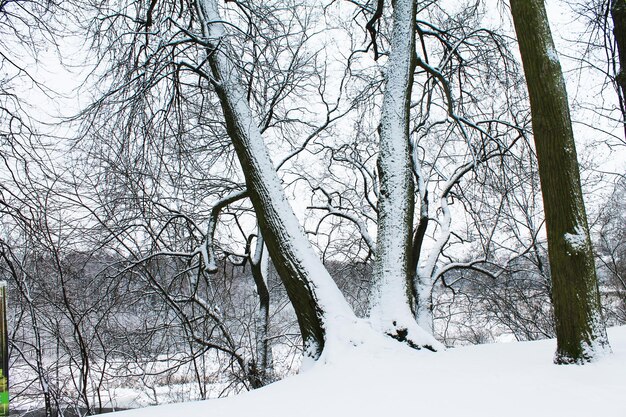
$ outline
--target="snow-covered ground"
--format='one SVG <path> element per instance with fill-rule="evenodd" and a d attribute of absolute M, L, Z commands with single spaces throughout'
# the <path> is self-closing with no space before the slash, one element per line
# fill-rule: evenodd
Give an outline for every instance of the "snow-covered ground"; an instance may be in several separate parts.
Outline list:
<path fill-rule="evenodd" d="M 623 396 L 626 391 L 626 326 L 608 330 L 613 352 L 594 363 L 581 366 L 558 366 L 551 363 L 556 344 L 554 340 L 483 345 L 463 347 L 437 353 L 412 351 L 393 341 L 368 343 L 344 351 L 302 373 L 258 390 L 223 399 L 159 406 L 116 413 L 116 417 L 158 417 L 183 416 L 188 417 L 251 416 L 260 417 L 351 416 L 368 417 L 394 415 L 474 417 L 505 416 L 626 416 L 626 403 Z"/>

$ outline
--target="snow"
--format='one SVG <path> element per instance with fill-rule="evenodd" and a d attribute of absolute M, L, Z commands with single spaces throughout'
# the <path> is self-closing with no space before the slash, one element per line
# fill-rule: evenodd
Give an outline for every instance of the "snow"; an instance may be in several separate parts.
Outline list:
<path fill-rule="evenodd" d="M 575 253 L 581 252 L 585 250 L 587 241 L 587 235 L 583 227 L 578 224 L 575 228 L 574 233 L 565 233 L 564 237 L 568 247 L 570 249 Z"/>
<path fill-rule="evenodd" d="M 548 59 L 554 63 L 558 64 L 560 63 L 558 55 L 554 47 L 555 46 L 549 45 L 546 52 Z"/>
<path fill-rule="evenodd" d="M 118 413 L 115 417 L 168 417 L 174 415 L 189 417 L 220 416 L 267 416 L 277 417 L 336 416 L 427 415 L 442 417 L 506 416 L 626 416 L 626 403 L 623 398 L 626 382 L 623 377 L 626 366 L 626 326 L 608 330 L 614 353 L 596 362 L 582 366 L 553 365 L 552 358 L 556 345 L 555 340 L 471 346 L 436 353 L 412 350 L 400 343 L 382 340 L 371 340 L 345 351 L 340 360 L 317 364 L 308 371 L 258 390 L 224 399 L 161 406 Z"/>

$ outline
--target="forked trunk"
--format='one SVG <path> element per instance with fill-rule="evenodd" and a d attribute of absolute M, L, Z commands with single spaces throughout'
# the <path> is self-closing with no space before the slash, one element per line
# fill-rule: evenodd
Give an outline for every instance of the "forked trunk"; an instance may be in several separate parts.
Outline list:
<path fill-rule="evenodd" d="M 373 285 L 370 302 L 371 306 L 370 319 L 375 328 L 414 347 L 426 347 L 433 350 L 438 345 L 434 338 L 418 327 L 411 310 L 413 291 L 412 292 L 413 266 L 411 248 L 414 211 L 414 186 L 411 164 L 411 150 L 409 138 L 409 114 L 414 68 L 416 0 L 394 0 L 393 5 L 393 28 L 389 57 L 386 67 L 385 88 L 379 130 L 380 135 L 378 164 L 379 184 L 377 253 Z"/>

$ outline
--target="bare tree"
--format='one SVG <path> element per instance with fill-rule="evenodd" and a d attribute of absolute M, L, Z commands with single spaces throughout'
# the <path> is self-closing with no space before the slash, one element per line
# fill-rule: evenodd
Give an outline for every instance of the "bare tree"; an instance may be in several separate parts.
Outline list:
<path fill-rule="evenodd" d="M 579 171 L 566 91 L 558 56 L 554 47 L 543 0 L 523 1 L 513 0 L 511 4 L 511 11 L 517 34 L 530 98 L 533 126 L 545 212 L 552 283 L 552 295 L 555 311 L 557 342 L 556 363 L 583 363 L 591 360 L 609 349 L 604 322 L 602 316 L 594 258 L 580 184 Z"/>
<path fill-rule="evenodd" d="M 626 231 L 624 227 L 624 217 L 623 200 L 626 192 L 624 179 L 622 177 L 616 184 L 599 217 L 598 250 L 598 267 L 601 280 L 601 292 L 605 301 L 605 313 L 610 323 L 624 323 L 626 319 Z"/>

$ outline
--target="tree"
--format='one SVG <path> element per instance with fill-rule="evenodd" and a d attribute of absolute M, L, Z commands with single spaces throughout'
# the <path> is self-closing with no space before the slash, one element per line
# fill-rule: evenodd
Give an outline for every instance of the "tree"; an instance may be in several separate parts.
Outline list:
<path fill-rule="evenodd" d="M 575 41 L 574 46 L 579 50 L 569 58 L 580 64 L 580 70 L 589 71 L 590 74 L 600 74 L 603 78 L 599 93 L 603 93 L 605 88 L 610 85 L 614 91 L 617 102 L 609 106 L 592 103 L 584 103 L 582 107 L 598 115 L 607 122 L 602 124 L 602 128 L 613 125 L 617 122 L 621 125 L 622 133 L 609 135 L 609 139 L 605 139 L 610 152 L 616 144 L 623 146 L 625 142 L 626 126 L 624 122 L 626 118 L 626 79 L 624 71 L 624 65 L 626 58 L 626 4 L 621 0 L 576 0 L 568 4 L 572 9 L 577 20 L 583 24 L 585 29 Z M 590 127 L 599 130 L 595 123 L 588 123 Z M 617 110 L 620 115 L 613 115 Z"/>
<path fill-rule="evenodd" d="M 254 86 L 267 80 L 255 81 L 256 66 L 263 65 L 263 59 L 256 59 L 258 44 L 253 44 L 249 50 L 244 37 L 239 41 L 232 27 L 223 24 L 219 12 L 233 13 L 238 8 L 242 9 L 243 25 L 249 24 L 249 30 L 258 30 L 254 23 L 245 22 L 256 13 L 265 11 L 240 4 L 219 11 L 217 2 L 208 1 L 198 4 L 198 8 L 185 8 L 176 12 L 179 17 L 192 19 L 193 27 L 183 30 L 186 24 L 179 25 L 171 20 L 153 20 L 153 16 L 177 5 L 161 3 L 146 11 L 148 18 L 136 21 L 139 27 L 133 37 L 129 61 L 137 63 L 135 67 L 120 67 L 121 71 L 129 69 L 122 77 L 124 84 L 112 87 L 110 97 L 119 94 L 125 96 L 117 98 L 133 109 L 129 117 L 134 118 L 150 96 L 145 92 L 148 85 L 156 100 L 160 100 L 159 92 L 175 91 L 173 100 L 167 103 L 164 113 L 171 112 L 180 101 L 189 99 L 180 91 L 198 93 L 203 99 L 197 119 L 213 117 L 203 112 L 215 109 L 203 108 L 217 93 L 228 135 L 238 158 L 245 181 L 245 192 L 240 196 L 249 198 L 268 252 L 286 288 L 297 315 L 307 355 L 317 358 L 328 341 L 351 339 L 350 331 L 356 326 L 356 317 L 305 236 L 286 199 L 282 184 L 264 141 L 263 132 L 270 127 L 285 122 L 274 120 L 278 107 L 275 100 L 268 103 L 269 108 L 261 108 L 267 116 L 256 118 L 261 96 Z M 410 313 L 409 291 L 401 291 L 405 300 L 404 317 L 386 317 L 384 327 L 391 329 L 397 323 L 399 331 L 391 330 L 387 332 L 417 347 L 424 346 L 435 347 L 438 343 L 417 327 Z M 279 25 L 279 39 L 297 38 L 297 25 L 306 22 L 306 12 L 296 17 L 292 11 L 273 5 L 272 13 L 297 22 L 293 28 Z M 171 36 L 181 40 L 163 43 L 152 37 L 142 35 L 142 26 L 148 23 L 161 25 L 159 31 L 172 31 Z M 197 249 L 189 253 L 190 257 L 199 256 L 209 273 L 212 269 L 210 257 L 212 240 L 210 235 Z M 411 178 L 408 138 L 392 139 L 404 147 L 406 160 L 400 170 L 410 184 Z M 292 62 L 297 65 L 306 53 L 301 45 L 289 45 L 288 53 L 298 53 Z M 331 107 L 326 121 L 305 140 L 303 147 L 335 118 Z M 385 297 L 385 301 L 375 303 L 383 309 L 398 312 L 393 297 Z M 398 55 L 409 64 L 412 60 L 413 48 L 405 48 Z M 160 80 L 172 81 L 173 88 L 160 90 Z M 285 73 L 289 81 L 298 75 L 291 66 Z M 242 57 L 249 58 L 254 72 L 248 73 Z M 274 56 L 267 56 L 273 66 L 283 63 Z M 293 84 L 286 84 L 280 91 L 295 91 Z M 405 212 L 408 229 L 410 235 L 412 217 Z M 138 87 L 139 94 L 129 93 L 128 85 Z M 325 86 L 321 83 L 319 90 L 325 104 Z M 412 65 L 404 70 L 404 77 L 411 77 Z M 394 211 L 398 201 L 393 201 L 385 210 Z M 156 118 L 146 117 L 146 125 L 151 125 Z M 409 7 L 413 11 L 416 6 L 399 3 L 398 7 Z M 196 84 L 188 80 L 192 76 L 202 80 Z M 402 33 L 414 33 L 412 28 L 404 28 Z M 183 119 L 183 124 L 194 123 L 194 119 Z M 405 277 L 399 287 L 410 285 Z M 175 135 L 186 133 L 187 124 Z M 103 107 L 97 104 L 93 110 L 102 111 Z M 403 125 L 408 129 L 408 120 L 400 120 Z M 407 338 L 408 328 L 412 323 L 411 335 Z M 410 191 L 404 198 L 413 200 Z M 410 80 L 401 81 L 410 88 Z M 164 126 L 177 121 L 169 119 Z M 386 257 L 376 257 L 381 263 Z M 392 87 L 396 80 L 387 83 Z M 264 16 L 259 22 L 268 21 Z M 262 33 L 258 39 L 263 43 Z M 403 251 L 409 253 L 408 245 Z"/>
<path fill-rule="evenodd" d="M 613 24 L 613 33 L 617 49 L 619 61 L 619 69 L 616 75 L 615 80 L 619 87 L 618 94 L 622 110 L 623 123 L 626 123 L 626 103 L 623 101 L 626 100 L 626 2 L 623 0 L 610 0 L 610 13 Z"/>
<path fill-rule="evenodd" d="M 507 233 L 503 227 L 502 205 L 515 186 L 488 189 L 487 184 L 492 181 L 515 183 L 523 169 L 510 169 L 519 162 L 518 149 L 527 147 L 523 126 L 528 122 L 525 110 L 518 105 L 521 96 L 519 68 L 509 53 L 508 40 L 486 24 L 476 3 L 453 13 L 433 6 L 422 9 L 415 28 L 419 41 L 416 47 L 410 113 L 410 164 L 413 175 L 415 212 L 410 246 L 410 307 L 421 328 L 433 333 L 433 289 L 446 286 L 444 274 L 455 269 L 470 269 L 495 277 L 502 266 L 494 263 L 496 252 L 500 262 L 506 258 L 500 253 L 508 250 L 502 239 Z M 353 250 L 350 255 L 366 260 L 377 255 L 377 236 L 373 231 L 380 227 L 377 203 L 386 199 L 380 188 L 380 171 L 377 167 L 379 122 L 382 109 L 366 103 L 377 102 L 376 91 L 383 81 L 363 70 L 351 69 L 352 77 L 369 81 L 356 87 L 360 94 L 353 131 L 346 142 L 326 145 L 318 163 L 325 166 L 324 177 L 308 175 L 306 179 L 314 192 L 311 208 L 325 215 L 311 229 L 317 236 L 322 234 L 322 222 L 334 231 L 322 244 L 323 253 L 328 254 L 333 248 L 345 256 L 348 244 Z M 387 31 L 376 31 L 377 53 L 387 56 L 388 43 Z M 473 219 L 466 227 L 459 227 L 457 219 L 465 217 Z M 470 249 L 475 255 L 468 259 L 458 254 Z M 375 28 L 380 23 L 370 22 L 364 26 Z M 344 234 L 351 226 L 355 234 Z M 526 233 L 525 241 L 532 241 Z"/>
<path fill-rule="evenodd" d="M 341 337 L 338 322 L 355 320 L 356 318 L 330 276 L 313 250 L 287 200 L 258 126 L 250 109 L 234 61 L 236 54 L 232 51 L 215 1 L 207 0 L 202 3 L 201 15 L 208 44 L 207 53 L 212 75 L 212 82 L 220 99 L 228 132 L 245 175 L 247 189 L 271 258 L 286 288 L 297 315 L 307 355 L 316 358 L 320 355 L 328 338 Z"/>
<path fill-rule="evenodd" d="M 285 198 L 285 188 L 305 177 L 285 173 L 285 161 L 301 152 L 327 155 L 322 164 L 343 163 L 362 177 L 366 195 L 351 189 L 352 208 L 363 207 L 369 212 L 353 210 L 361 234 L 377 229 L 379 242 L 365 238 L 370 254 L 374 254 L 377 271 L 369 309 L 378 330 L 416 346 L 435 346 L 415 323 L 415 317 L 432 333 L 432 289 L 449 269 L 466 268 L 493 275 L 490 252 L 466 262 L 456 262 L 444 251 L 467 240 L 451 228 L 455 200 L 472 207 L 472 200 L 462 183 L 490 173 L 524 135 L 516 126 L 520 111 L 516 107 L 517 80 L 503 41 L 492 29 L 466 27 L 470 18 L 478 22 L 476 5 L 450 16 L 433 11 L 432 16 L 442 19 L 438 24 L 406 20 L 406 13 L 413 14 L 415 6 L 399 2 L 394 6 L 407 12 L 398 14 L 381 1 L 374 7 L 358 5 L 356 17 L 365 16 L 375 49 L 374 58 L 385 56 L 385 63 L 370 64 L 369 75 L 356 57 L 367 55 L 354 43 L 340 82 L 339 98 L 334 99 L 322 50 L 310 50 L 308 32 L 316 30 L 312 6 L 232 2 L 234 4 L 202 3 L 197 8 L 177 3 L 159 2 L 152 6 L 140 4 L 135 20 L 117 10 L 102 9 L 97 39 L 110 38 L 112 42 L 94 46 L 94 50 L 111 51 L 118 65 L 110 67 L 107 94 L 92 107 L 88 125 L 92 133 L 113 130 L 121 148 L 142 146 L 156 156 L 129 158 L 122 174 L 136 179 L 137 162 L 145 163 L 139 171 L 151 173 L 137 182 L 120 177 L 120 192 L 146 182 L 150 189 L 136 197 L 140 205 L 147 207 L 146 229 L 152 229 L 151 220 L 167 211 L 154 208 L 153 200 L 164 196 L 184 209 L 170 209 L 170 215 L 208 219 L 203 199 L 223 198 L 236 203 L 249 198 L 266 245 L 293 302 L 307 347 L 316 358 L 326 340 L 344 339 L 355 318 L 304 235 Z M 190 180 L 182 193 L 196 198 L 203 192 L 209 171 L 227 160 L 229 188 L 222 185 L 197 200 L 175 198 L 167 187 L 154 186 L 165 178 L 155 174 L 179 165 L 189 179 L 198 174 L 179 161 L 170 162 L 170 144 L 191 141 L 223 156 L 197 168 L 204 175 L 197 185 Z M 369 160 L 359 161 L 360 148 L 341 145 L 344 135 L 329 136 L 330 126 L 344 113 L 361 106 L 372 110 L 361 114 L 371 121 L 356 127 L 351 139 L 355 144 L 368 135 L 369 125 L 376 125 L 367 143 Z M 214 270 L 214 219 L 209 220 L 208 232 L 202 243 L 178 252 L 209 274 Z M 317 93 L 322 117 L 304 119 L 299 93 Z M 275 165 L 268 156 L 269 148 L 263 141 L 292 145 L 293 151 Z M 338 195 L 318 179 L 308 182 L 317 195 Z M 479 100 L 501 90 L 497 104 L 483 108 Z M 351 102 L 343 98 L 345 83 L 353 82 Z M 242 172 L 231 163 L 229 140 L 233 146 Z M 436 240 L 435 249 L 426 256 L 427 239 Z M 476 82 L 484 68 L 488 88 Z M 420 217 L 414 226 L 415 199 L 419 201 Z M 154 256 L 173 255 L 177 252 L 154 249 Z M 485 235 L 484 247 L 495 247 L 495 240 Z M 330 336 L 325 334 L 328 326 L 343 329 Z M 328 317 L 343 317 L 336 327 Z M 489 71 L 502 64 L 504 72 Z M 309 133 L 301 139 L 297 134 L 304 129 Z M 98 142 L 110 140 L 97 133 Z M 382 65 L 389 68 L 381 78 Z M 154 16 L 177 16 L 158 20 Z M 363 90 L 360 80 L 368 80 Z M 419 49 L 414 38 L 420 36 Z"/>
<path fill-rule="evenodd" d="M 413 276 L 411 250 L 414 210 L 414 184 L 412 176 L 411 143 L 409 130 L 411 97 L 415 64 L 416 1 L 396 0 L 393 7 L 393 30 L 390 41 L 391 49 L 389 55 L 379 129 L 379 152 L 377 165 L 379 178 L 378 221 L 378 234 L 376 254 L 376 263 L 372 293 L 370 315 L 375 326 L 385 333 L 402 341 L 407 340 L 409 344 L 415 344 L 416 325 L 411 313 Z"/>
<path fill-rule="evenodd" d="M 602 316 L 594 259 L 580 183 L 579 171 L 566 91 L 558 56 L 554 47 L 543 0 L 511 0 L 511 12 L 518 39 L 529 94 L 534 138 L 536 146 L 545 213 L 552 284 L 552 296 L 555 312 L 557 347 L 555 362 L 560 364 L 583 363 L 592 360 L 609 349 L 605 326 Z"/>
<path fill-rule="evenodd" d="M 623 324 L 626 320 L 626 211 L 624 205 L 626 194 L 626 178 L 621 176 L 616 183 L 612 192 L 603 207 L 599 219 L 598 253 L 599 271 L 603 288 L 602 295 L 608 299 L 605 306 L 608 323 Z"/>

